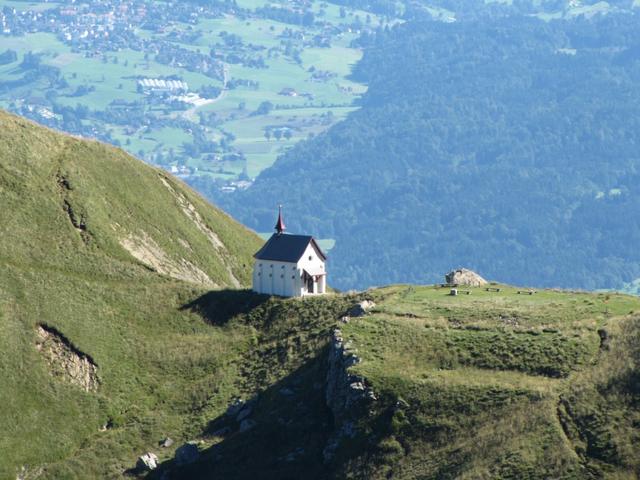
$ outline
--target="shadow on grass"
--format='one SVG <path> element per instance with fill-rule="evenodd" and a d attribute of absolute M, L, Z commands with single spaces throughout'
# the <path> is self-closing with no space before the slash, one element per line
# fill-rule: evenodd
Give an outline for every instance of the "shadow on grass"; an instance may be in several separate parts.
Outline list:
<path fill-rule="evenodd" d="M 269 295 L 258 294 L 248 289 L 244 290 L 238 290 L 227 289 L 223 290 L 217 290 L 208 292 L 189 303 L 182 306 L 181 310 L 189 310 L 200 314 L 209 324 L 221 326 L 225 324 L 238 315 L 245 314 L 265 303 L 270 299 Z"/>
<path fill-rule="evenodd" d="M 232 404 L 226 413 L 211 421 L 202 436 L 209 441 L 219 442 L 200 452 L 199 460 L 189 465 L 178 465 L 174 459 L 165 462 L 148 478 L 159 479 L 209 479 L 214 478 L 237 479 L 271 479 L 286 480 L 303 479 L 317 480 L 331 477 L 329 467 L 323 463 L 323 451 L 333 430 L 333 417 L 325 402 L 325 383 L 327 365 L 325 349 L 319 355 L 309 360 L 291 373 L 238 407 Z"/>

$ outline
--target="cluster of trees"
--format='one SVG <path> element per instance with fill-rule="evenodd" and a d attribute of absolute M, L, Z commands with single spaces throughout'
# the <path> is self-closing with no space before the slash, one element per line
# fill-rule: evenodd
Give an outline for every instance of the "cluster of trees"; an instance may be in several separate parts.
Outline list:
<path fill-rule="evenodd" d="M 640 276 L 640 214 L 640 153 L 640 54 L 637 15 L 627 13 L 546 23 L 525 15 L 513 14 L 480 19 L 473 17 L 449 24 L 415 20 L 375 35 L 353 75 L 370 86 L 361 101 L 362 108 L 323 134 L 297 145 L 261 174 L 251 189 L 229 195 L 209 190 L 214 200 L 256 231 L 269 231 L 273 225 L 274 205 L 284 203 L 289 230 L 337 239 L 330 258 L 331 284 L 344 290 L 394 282 L 434 282 L 452 267 L 464 266 L 479 270 L 486 277 L 519 284 L 591 288 L 615 288 Z"/>
<path fill-rule="evenodd" d="M 155 57 L 155 61 L 162 64 L 173 65 L 178 63 L 183 66 L 186 70 L 201 73 L 211 78 L 223 80 L 224 78 L 223 66 L 221 62 L 207 55 L 174 45 L 169 42 L 162 42 Z"/>
<path fill-rule="evenodd" d="M 292 138 L 293 134 L 291 128 L 285 127 L 278 127 L 268 126 L 264 128 L 264 135 L 267 140 L 271 140 L 272 137 L 278 141 L 282 139 L 289 140 Z"/>
<path fill-rule="evenodd" d="M 280 22 L 301 26 L 312 26 L 315 21 L 315 14 L 310 10 L 301 11 L 301 10 L 290 8 L 283 8 L 276 6 L 265 5 L 264 7 L 255 10 L 256 14 L 262 17 Z"/>

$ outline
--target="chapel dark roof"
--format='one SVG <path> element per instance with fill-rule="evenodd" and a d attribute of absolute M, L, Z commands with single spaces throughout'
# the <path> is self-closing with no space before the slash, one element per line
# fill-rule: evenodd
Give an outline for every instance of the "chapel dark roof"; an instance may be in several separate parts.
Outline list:
<path fill-rule="evenodd" d="M 265 244 L 253 257 L 260 260 L 269 260 L 296 263 L 302 256 L 310 242 L 318 254 L 324 260 L 326 260 L 326 256 L 322 251 L 313 237 L 304 235 L 280 234 L 274 233 Z"/>

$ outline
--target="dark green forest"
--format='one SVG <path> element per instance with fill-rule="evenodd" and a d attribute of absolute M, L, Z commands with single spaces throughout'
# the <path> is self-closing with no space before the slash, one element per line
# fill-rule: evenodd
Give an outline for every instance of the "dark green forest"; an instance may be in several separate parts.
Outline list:
<path fill-rule="evenodd" d="M 259 176 L 252 189 L 232 194 L 208 193 L 215 202 L 258 232 L 272 229 L 276 204 L 284 204 L 287 224 L 291 232 L 307 232 L 322 238 L 336 238 L 336 245 L 330 254 L 331 283 L 340 290 L 399 282 L 433 283 L 454 266 L 473 268 L 487 278 L 522 284 L 576 288 L 615 288 L 640 276 L 640 28 L 639 16 L 631 11 L 545 22 L 513 9 L 497 15 L 468 15 L 451 24 L 416 18 L 396 27 L 361 39 L 366 48 L 364 57 L 355 68 L 352 76 L 370 85 L 359 109 L 327 132 L 297 145 Z"/>

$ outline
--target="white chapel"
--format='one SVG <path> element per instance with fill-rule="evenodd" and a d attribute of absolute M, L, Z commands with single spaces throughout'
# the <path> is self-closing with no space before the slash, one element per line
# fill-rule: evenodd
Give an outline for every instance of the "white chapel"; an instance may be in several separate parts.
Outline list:
<path fill-rule="evenodd" d="M 326 257 L 312 236 L 286 234 L 280 207 L 277 223 L 275 227 L 276 231 L 259 251 L 254 255 L 253 290 L 258 293 L 288 297 L 297 297 L 322 294 L 326 293 Z"/>

